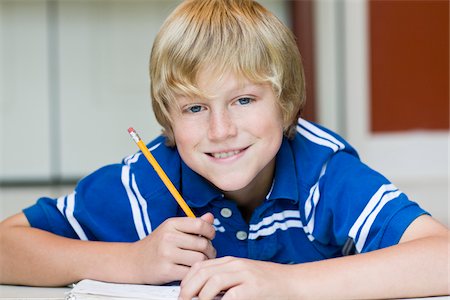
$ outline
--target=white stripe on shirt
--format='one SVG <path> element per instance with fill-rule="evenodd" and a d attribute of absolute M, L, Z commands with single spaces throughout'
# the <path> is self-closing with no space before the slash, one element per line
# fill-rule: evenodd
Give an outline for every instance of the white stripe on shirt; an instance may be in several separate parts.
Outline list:
<path fill-rule="evenodd" d="M 345 145 L 333 136 L 320 128 L 309 122 L 299 117 L 298 121 L 301 126 L 307 129 L 311 132 L 320 137 L 328 140 L 335 144 L 340 148 L 338 149 L 344 149 Z"/>
<path fill-rule="evenodd" d="M 297 210 L 286 210 L 281 212 L 273 214 L 270 216 L 263 218 L 259 223 L 255 224 L 251 224 L 249 228 L 249 239 L 255 239 L 261 236 L 265 236 L 273 234 L 277 229 L 285 230 L 289 228 L 294 227 L 300 228 L 304 226 L 303 225 L 300 219 L 300 212 Z M 269 226 L 262 229 L 260 229 L 264 226 Z"/>
<path fill-rule="evenodd" d="M 303 227 L 305 233 L 308 237 L 310 241 L 311 241 L 315 240 L 308 228 L 308 225 L 310 222 L 314 222 L 315 218 L 315 214 L 312 214 L 312 210 L 314 201 L 313 199 L 315 195 L 316 190 L 318 190 L 319 182 L 316 183 L 316 184 L 311 187 L 309 195 L 305 203 L 305 217 L 307 224 L 307 226 Z M 313 229 L 315 228 L 310 228 Z"/>
<path fill-rule="evenodd" d="M 130 167 L 126 165 L 125 164 L 122 168 L 121 177 L 122 183 L 126 191 L 130 204 L 133 218 L 137 234 L 138 234 L 139 239 L 142 239 L 146 237 L 146 233 L 145 232 L 144 227 L 141 216 L 140 209 L 138 203 L 138 201 L 132 191 L 129 183 L 130 181 L 129 175 L 130 171 Z"/>
<path fill-rule="evenodd" d="M 312 235 L 314 229 L 315 223 L 315 216 L 316 208 L 320 198 L 320 192 L 319 187 L 317 182 L 317 186 L 312 195 L 311 199 L 308 199 L 309 201 L 313 203 L 312 211 L 311 211 L 309 219 L 307 219 L 306 232 L 311 234 Z"/>
<path fill-rule="evenodd" d="M 148 213 L 147 208 L 147 203 L 146 201 L 141 194 L 139 190 L 135 179 L 135 175 L 133 173 L 132 175 L 132 188 L 136 195 L 141 207 L 141 212 L 143 216 L 146 228 L 148 233 L 149 233 L 153 230 L 152 229 Z"/>
<path fill-rule="evenodd" d="M 62 196 L 57 199 L 57 207 L 61 214 L 65 217 L 65 213 L 64 210 L 65 206 L 65 202 L 66 196 Z"/>
<path fill-rule="evenodd" d="M 75 192 L 72 193 L 68 195 L 67 196 L 67 204 L 65 207 L 65 215 L 69 223 L 73 229 L 80 239 L 81 240 L 88 240 L 88 239 L 84 231 L 79 223 L 76 219 L 74 215 L 75 199 Z M 60 199 L 59 197 L 57 205 L 61 212 L 61 208 L 63 205 L 64 207 L 64 200 L 60 201 L 61 197 Z M 61 202 L 63 203 L 61 207 L 61 203 Z"/>
<path fill-rule="evenodd" d="M 124 159 L 124 163 L 127 165 L 131 165 L 133 163 L 137 162 L 140 157 L 142 154 L 142 152 L 138 152 L 134 154 L 129 156 Z M 160 143 L 159 143 L 147 149 L 150 151 L 152 151 L 157 148 L 162 144 Z"/>
<path fill-rule="evenodd" d="M 306 138 L 311 141 L 317 144 L 331 148 L 334 152 L 336 152 L 340 149 L 339 148 L 337 145 L 326 139 L 318 137 L 312 134 L 303 128 L 299 126 L 297 126 L 297 131 Z"/>
<path fill-rule="evenodd" d="M 300 219 L 300 212 L 297 210 L 286 210 L 281 212 L 273 214 L 270 216 L 263 218 L 259 223 L 255 224 L 251 224 L 249 228 L 250 231 L 255 231 L 259 230 L 262 226 L 266 226 L 271 224 L 277 221 L 282 221 L 288 218 L 295 218 Z"/>
<path fill-rule="evenodd" d="M 319 181 L 311 187 L 308 198 L 307 199 L 305 202 L 305 219 L 308 220 L 311 218 L 311 215 L 313 207 L 314 202 L 313 199 L 314 198 L 314 194 L 319 185 Z"/>
<path fill-rule="evenodd" d="M 320 180 L 325 173 L 327 168 L 327 163 L 325 163 L 322 167 L 321 172 L 319 176 L 319 178 L 315 185 L 310 189 L 310 193 L 305 203 L 305 217 L 307 221 L 307 223 L 305 227 L 304 226 L 305 232 L 305 233 L 310 234 L 312 234 L 314 229 L 315 223 L 315 216 L 316 208 L 320 199 L 320 193 L 319 184 Z"/>
<path fill-rule="evenodd" d="M 383 195 L 387 192 L 398 190 L 396 186 L 392 184 L 383 184 L 371 198 L 367 204 L 350 230 L 348 236 L 355 240 L 358 233 L 363 224 L 372 211 L 382 198 Z"/>
<path fill-rule="evenodd" d="M 147 149 L 149 149 L 149 151 L 152 151 L 159 147 L 161 145 L 161 141 L 160 143 L 158 143 L 153 146 Z"/>
<path fill-rule="evenodd" d="M 259 237 L 260 236 L 267 236 L 273 234 L 276 230 L 280 229 L 282 230 L 286 230 L 290 228 L 302 228 L 303 226 L 301 220 L 300 220 L 290 219 L 292 220 L 287 220 L 284 222 L 276 222 L 271 225 L 271 226 L 258 230 L 259 231 L 249 233 L 248 239 L 253 240 Z"/>
<path fill-rule="evenodd" d="M 378 214 L 385 205 L 388 202 L 398 197 L 403 192 L 396 190 L 398 191 L 394 191 L 384 194 L 380 202 L 373 212 L 370 214 L 361 230 L 361 232 L 356 242 L 356 251 L 361 252 L 364 246 L 373 223 Z"/>
<path fill-rule="evenodd" d="M 130 156 L 129 156 L 124 160 L 125 164 L 129 165 L 136 162 L 139 158 L 142 153 L 140 152 L 134 154 Z"/>

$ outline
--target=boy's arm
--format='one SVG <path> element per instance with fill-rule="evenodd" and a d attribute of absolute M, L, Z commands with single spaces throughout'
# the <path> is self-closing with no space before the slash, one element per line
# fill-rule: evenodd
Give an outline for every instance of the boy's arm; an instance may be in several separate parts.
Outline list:
<path fill-rule="evenodd" d="M 24 214 L 20 213 L 7 219 L 0 224 L 0 283 L 43 286 L 57 286 L 66 285 L 87 278 L 115 282 L 144 283 L 163 283 L 175 280 L 179 280 L 188 272 L 188 267 L 198 261 L 215 257 L 215 251 L 210 241 L 214 237 L 215 231 L 211 224 L 213 219 L 212 215 L 208 214 L 197 219 L 185 218 L 172 218 L 163 223 L 151 234 L 142 240 L 132 243 L 123 243 L 83 241 L 62 237 L 30 226 Z"/>
<path fill-rule="evenodd" d="M 294 265 L 285 265 L 232 258 L 223 258 L 196 264 L 182 281 L 181 297 L 186 300 L 195 295 L 207 298 L 225 289 L 233 299 L 261 298 L 338 299 L 370 299 L 412 297 L 449 294 L 448 276 L 449 264 L 449 230 L 430 217 L 425 215 L 418 218 L 408 227 L 398 245 L 367 253 L 309 263 Z"/>
<path fill-rule="evenodd" d="M 449 265 L 449 230 L 429 216 L 423 215 L 415 220 L 404 233 L 398 245 L 362 254 L 308 264 L 295 270 L 295 275 L 308 274 L 308 283 L 312 289 L 306 289 L 310 297 L 326 298 L 331 295 L 337 295 L 337 298 L 357 298 L 362 299 L 414 297 L 449 294 L 449 279 L 448 275 Z"/>

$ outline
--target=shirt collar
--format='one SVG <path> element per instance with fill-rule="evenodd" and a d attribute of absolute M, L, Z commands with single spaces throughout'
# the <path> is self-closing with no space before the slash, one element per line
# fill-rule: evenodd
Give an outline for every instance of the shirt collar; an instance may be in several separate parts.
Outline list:
<path fill-rule="evenodd" d="M 298 184 L 294 157 L 290 143 L 287 138 L 283 138 L 282 144 L 276 158 L 275 174 L 272 188 L 267 196 L 267 200 L 284 199 L 290 200 L 297 204 L 298 200 Z"/>
<path fill-rule="evenodd" d="M 267 200 L 284 199 L 290 200 L 294 202 L 298 202 L 298 195 L 297 178 L 293 153 L 287 138 L 283 138 L 282 144 L 276 158 L 275 176 L 271 190 L 267 196 Z M 193 207 L 202 207 L 214 199 L 216 199 L 223 196 L 220 190 L 219 190 L 212 185 L 205 179 L 191 169 L 182 161 L 181 172 L 181 191 L 186 202 Z"/>
<path fill-rule="evenodd" d="M 202 207 L 214 199 L 222 196 L 221 191 L 216 188 L 205 179 L 191 169 L 182 161 L 181 172 L 181 191 L 184 198 L 188 205 L 194 207 Z"/>

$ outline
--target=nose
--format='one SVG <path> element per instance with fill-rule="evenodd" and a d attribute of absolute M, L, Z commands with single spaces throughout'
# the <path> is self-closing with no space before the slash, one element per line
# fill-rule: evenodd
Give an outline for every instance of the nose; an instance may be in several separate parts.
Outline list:
<path fill-rule="evenodd" d="M 235 123 L 232 117 L 228 111 L 224 110 L 219 112 L 214 112 L 210 114 L 209 123 L 208 134 L 208 138 L 213 141 L 219 141 L 237 135 L 237 128 Z"/>

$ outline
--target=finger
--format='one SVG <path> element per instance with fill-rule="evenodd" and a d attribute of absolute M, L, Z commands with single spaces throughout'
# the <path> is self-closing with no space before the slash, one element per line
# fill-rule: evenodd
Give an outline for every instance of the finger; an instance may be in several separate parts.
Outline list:
<path fill-rule="evenodd" d="M 203 220 L 210 224 L 213 224 L 214 220 L 214 218 L 213 214 L 208 212 L 209 213 L 206 213 L 200 217 Z"/>
<path fill-rule="evenodd" d="M 199 299 L 212 299 L 217 296 L 223 292 L 225 296 L 230 289 L 234 288 L 242 284 L 241 276 L 238 275 L 237 272 L 233 271 L 234 272 L 217 273 L 211 276 L 203 285 L 198 293 Z M 230 297 L 232 293 L 227 296 Z M 243 299 L 242 297 L 238 299 Z"/>
<path fill-rule="evenodd" d="M 176 252 L 173 262 L 177 264 L 187 266 L 187 267 L 191 267 L 196 263 L 204 261 L 208 259 L 208 257 L 204 254 L 200 252 L 192 251 L 188 250 L 178 249 Z"/>
<path fill-rule="evenodd" d="M 181 286 L 187 285 L 191 285 L 191 281 L 205 280 L 213 274 L 217 272 L 218 273 L 226 271 L 230 262 L 236 258 L 230 257 L 221 257 L 223 258 L 213 259 L 208 260 L 198 263 L 194 264 L 193 266 L 186 275 L 181 282 Z"/>
<path fill-rule="evenodd" d="M 186 266 L 172 263 L 170 263 L 161 268 L 161 270 L 159 273 L 158 278 L 156 281 L 153 277 L 155 276 L 154 272 L 149 271 L 147 275 L 148 281 L 148 283 L 157 284 L 165 284 L 170 282 L 177 281 L 181 280 L 189 271 L 190 268 Z"/>
<path fill-rule="evenodd" d="M 217 252 L 212 243 L 210 240 L 207 240 L 207 245 L 205 249 L 201 252 L 208 258 L 206 259 L 212 259 L 216 258 Z"/>
<path fill-rule="evenodd" d="M 188 283 L 181 286 L 180 295 L 183 299 L 190 299 L 193 297 L 197 296 L 201 299 L 211 299 L 225 291 L 242 283 L 242 280 L 237 272 L 233 271 L 228 272 L 221 272 L 215 273 L 205 277 L 201 276 L 195 278 Z"/>
<path fill-rule="evenodd" d="M 225 291 L 220 299 L 222 300 L 239 299 L 255 299 L 255 295 L 250 294 L 248 293 L 253 291 L 249 291 L 247 287 L 243 284 L 240 284 L 233 287 L 231 287 L 226 291 Z"/>
<path fill-rule="evenodd" d="M 194 218 L 183 217 L 185 218 L 175 218 L 171 219 L 171 225 L 178 231 L 195 235 L 199 235 L 207 238 L 210 240 L 214 239 L 215 235 L 215 230 L 212 224 L 200 218 L 192 219 Z M 205 217 L 208 218 L 210 217 Z"/>
<path fill-rule="evenodd" d="M 176 238 L 175 242 L 175 246 L 181 249 L 195 251 L 203 254 L 209 259 L 216 257 L 216 250 L 213 246 L 211 241 L 205 237 L 196 235 L 188 234 L 182 233 L 184 234 L 179 234 Z"/>

